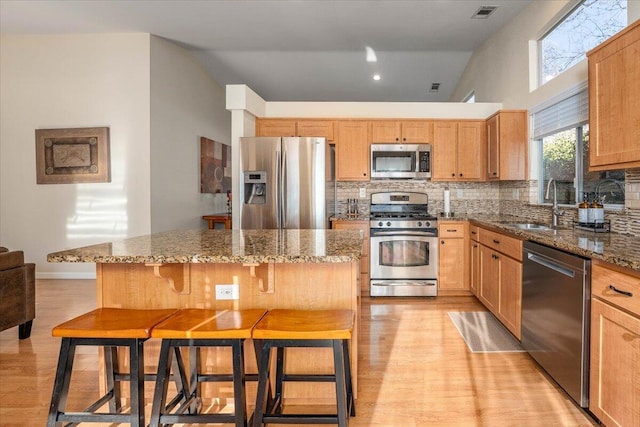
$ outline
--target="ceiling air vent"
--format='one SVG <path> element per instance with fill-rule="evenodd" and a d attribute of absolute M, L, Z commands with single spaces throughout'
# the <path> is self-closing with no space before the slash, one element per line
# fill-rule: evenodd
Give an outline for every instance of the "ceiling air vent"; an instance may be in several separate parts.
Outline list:
<path fill-rule="evenodd" d="M 430 92 L 438 92 L 440 85 L 440 83 L 432 83 L 430 88 L 429 91 Z"/>
<path fill-rule="evenodd" d="M 497 6 L 482 6 L 472 15 L 471 19 L 486 19 L 499 7 Z"/>

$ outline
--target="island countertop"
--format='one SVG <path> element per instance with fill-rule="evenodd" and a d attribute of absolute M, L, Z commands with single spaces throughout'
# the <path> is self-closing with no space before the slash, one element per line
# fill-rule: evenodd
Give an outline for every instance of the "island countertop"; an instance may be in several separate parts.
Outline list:
<path fill-rule="evenodd" d="M 350 262 L 359 260 L 362 252 L 363 240 L 362 232 L 357 230 L 304 230 L 300 229 L 276 230 L 219 230 L 199 229 L 197 230 L 179 230 L 163 232 L 51 253 L 47 257 L 48 262 L 93 263 L 283 263 L 333 263 Z"/>

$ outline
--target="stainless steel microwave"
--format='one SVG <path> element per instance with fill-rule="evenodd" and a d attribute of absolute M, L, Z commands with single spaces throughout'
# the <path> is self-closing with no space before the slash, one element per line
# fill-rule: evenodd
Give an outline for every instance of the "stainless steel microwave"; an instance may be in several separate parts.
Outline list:
<path fill-rule="evenodd" d="M 431 179 L 431 144 L 371 144 L 371 179 Z"/>

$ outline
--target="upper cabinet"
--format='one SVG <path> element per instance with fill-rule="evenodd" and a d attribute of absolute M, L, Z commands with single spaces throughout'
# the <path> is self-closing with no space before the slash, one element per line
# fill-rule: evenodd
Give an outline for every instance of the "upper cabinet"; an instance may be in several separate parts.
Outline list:
<path fill-rule="evenodd" d="M 640 19 L 616 35 L 603 43 L 588 53 L 589 120 L 590 130 L 589 140 L 590 170 L 601 170 L 622 169 L 640 167 Z"/>
<path fill-rule="evenodd" d="M 527 120 L 527 110 L 502 110 L 487 119 L 487 180 L 527 180 L 527 149 L 528 143 Z"/>
<path fill-rule="evenodd" d="M 379 120 L 371 122 L 371 143 L 431 143 L 433 138 L 433 122 L 422 120 L 411 121 L 399 120 Z"/>
<path fill-rule="evenodd" d="M 368 121 L 349 120 L 337 121 L 336 156 L 336 179 L 340 181 L 369 181 L 369 157 Z"/>
<path fill-rule="evenodd" d="M 476 120 L 460 121 L 448 121 L 444 120 L 434 122 L 434 132 L 432 154 L 432 181 L 485 181 L 485 165 L 484 161 L 486 141 L 485 122 Z"/>
<path fill-rule="evenodd" d="M 256 136 L 304 137 L 324 137 L 329 141 L 334 141 L 334 122 L 329 120 L 316 120 L 312 119 L 306 120 L 280 119 L 256 119 Z"/>

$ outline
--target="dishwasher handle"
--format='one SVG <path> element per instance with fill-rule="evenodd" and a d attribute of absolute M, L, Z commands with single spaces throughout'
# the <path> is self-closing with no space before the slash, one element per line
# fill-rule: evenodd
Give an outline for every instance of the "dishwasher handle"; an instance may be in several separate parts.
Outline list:
<path fill-rule="evenodd" d="M 527 258 L 531 261 L 536 263 L 567 276 L 571 278 L 575 277 L 576 273 L 575 271 L 558 264 L 547 258 L 542 256 L 530 253 L 527 253 Z"/>

